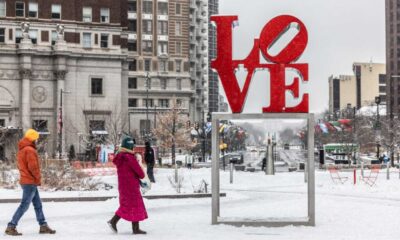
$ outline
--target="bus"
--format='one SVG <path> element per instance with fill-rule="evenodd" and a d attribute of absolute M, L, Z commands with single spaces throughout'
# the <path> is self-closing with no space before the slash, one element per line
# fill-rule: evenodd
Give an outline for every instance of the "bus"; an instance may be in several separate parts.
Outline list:
<path fill-rule="evenodd" d="M 356 160 L 358 156 L 359 150 L 359 146 L 358 144 L 350 143 L 331 143 L 323 145 L 323 148 L 325 156 L 325 162 L 327 162 L 331 161 L 335 164 L 351 164 L 351 162 L 356 163 Z"/>

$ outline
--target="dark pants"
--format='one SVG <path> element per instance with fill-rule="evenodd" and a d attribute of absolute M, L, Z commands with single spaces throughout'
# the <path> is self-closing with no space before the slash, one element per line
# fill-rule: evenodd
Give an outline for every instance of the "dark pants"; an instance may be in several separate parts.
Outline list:
<path fill-rule="evenodd" d="M 263 162 L 262 165 L 261 169 L 263 172 L 266 166 L 265 162 L 264 164 Z"/>
<path fill-rule="evenodd" d="M 31 203 L 33 203 L 34 209 L 36 214 L 36 218 L 40 226 L 47 225 L 42 209 L 42 204 L 37 187 L 36 185 L 21 185 L 23 192 L 23 194 L 21 202 L 13 217 L 12 218 L 11 222 L 8 223 L 8 226 L 13 227 L 17 226 L 19 221 L 28 209 Z"/>
<path fill-rule="evenodd" d="M 153 173 L 154 164 L 149 164 L 147 167 L 147 174 L 149 178 L 149 180 L 153 183 L 155 183 L 154 172 Z"/>

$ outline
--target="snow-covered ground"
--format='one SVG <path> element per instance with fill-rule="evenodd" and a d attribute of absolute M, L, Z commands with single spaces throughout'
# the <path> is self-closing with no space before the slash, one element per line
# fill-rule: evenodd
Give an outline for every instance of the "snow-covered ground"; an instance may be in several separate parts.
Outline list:
<path fill-rule="evenodd" d="M 295 239 L 347 239 L 351 240 L 360 239 L 399 239 L 400 230 L 397 226 L 400 222 L 400 182 L 398 170 L 393 168 L 390 180 L 386 180 L 385 170 L 381 170 L 376 186 L 371 187 L 359 181 L 355 186 L 352 182 L 352 172 L 344 172 L 340 174 L 350 178 L 344 185 L 337 185 L 333 183 L 328 172 L 316 171 L 316 227 L 293 227 L 271 228 L 235 227 L 223 225 L 211 226 L 211 199 L 172 199 L 144 200 L 150 217 L 140 225 L 149 232 L 147 236 L 131 236 L 130 223 L 122 221 L 119 224 L 119 235 L 112 234 L 106 223 L 118 206 L 118 199 L 102 202 L 44 203 L 44 210 L 50 225 L 57 230 L 56 236 L 39 236 L 33 208 L 29 209 L 17 228 L 25 235 L 21 239 L 95 239 L 185 239 L 280 239 L 284 240 Z M 306 215 L 306 189 L 303 172 L 279 173 L 274 176 L 267 176 L 262 173 L 235 172 L 233 184 L 229 184 L 229 172 L 221 172 L 221 192 L 227 193 L 227 197 L 221 199 L 221 216 L 254 218 L 273 217 L 302 217 Z M 200 169 L 192 170 L 182 169 L 179 174 L 184 176 L 183 192 L 192 193 L 203 179 L 210 184 L 211 169 Z M 170 185 L 168 177 L 173 175 L 173 169 L 157 169 L 156 176 L 157 182 L 148 194 L 173 194 L 174 190 Z M 117 195 L 116 188 L 110 191 L 88 192 L 41 192 L 41 196 L 53 197 L 74 196 Z M 18 204 L 0 204 L 0 226 L 6 226 Z M 20 190 L 0 190 L 0 198 L 20 197 Z M 103 180 L 115 186 L 116 176 L 103 177 Z M 0 239 L 14 239 L 0 234 Z"/>

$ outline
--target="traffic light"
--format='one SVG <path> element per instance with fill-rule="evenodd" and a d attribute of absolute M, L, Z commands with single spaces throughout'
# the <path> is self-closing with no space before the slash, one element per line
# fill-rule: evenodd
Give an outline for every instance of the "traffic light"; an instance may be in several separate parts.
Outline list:
<path fill-rule="evenodd" d="M 186 123 L 186 129 L 190 129 L 191 125 L 191 121 L 189 119 Z"/>

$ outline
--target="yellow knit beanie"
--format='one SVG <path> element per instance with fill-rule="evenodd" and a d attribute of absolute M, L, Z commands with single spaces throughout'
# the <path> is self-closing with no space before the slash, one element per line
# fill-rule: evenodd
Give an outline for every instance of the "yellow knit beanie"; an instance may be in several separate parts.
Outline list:
<path fill-rule="evenodd" d="M 25 134 L 25 138 L 26 138 L 31 141 L 33 142 L 39 138 L 39 133 L 33 129 L 28 129 Z"/>

